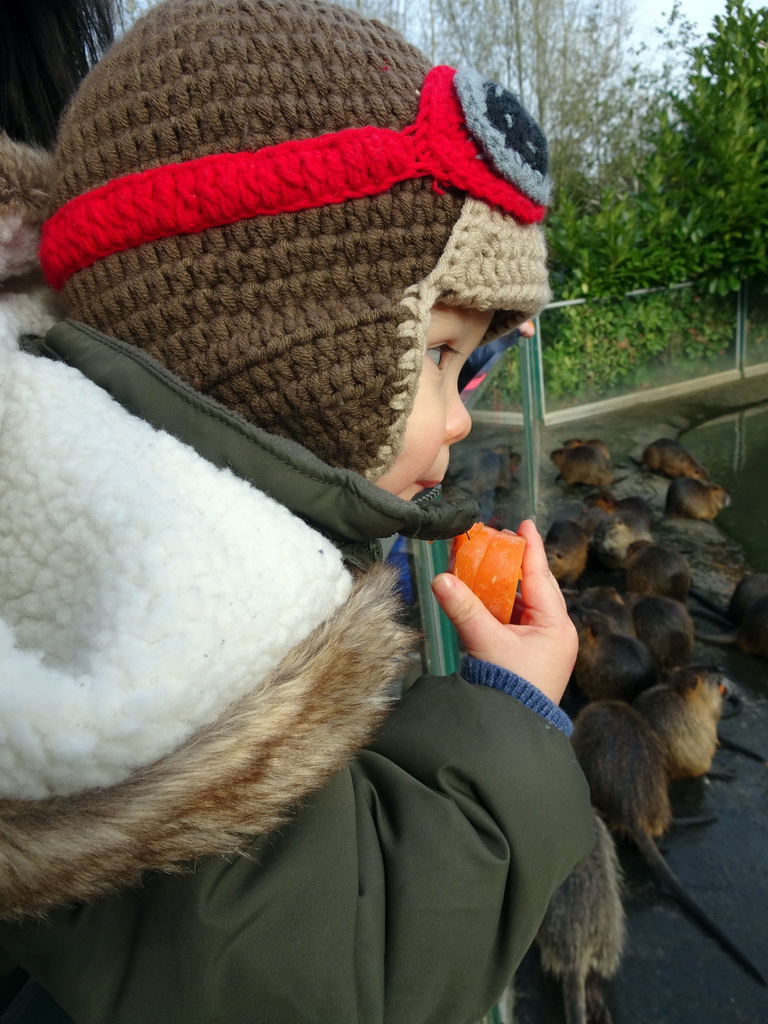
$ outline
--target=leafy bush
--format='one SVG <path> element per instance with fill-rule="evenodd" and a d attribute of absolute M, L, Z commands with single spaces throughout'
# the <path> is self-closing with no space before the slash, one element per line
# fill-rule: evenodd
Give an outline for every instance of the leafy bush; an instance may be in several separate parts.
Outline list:
<path fill-rule="evenodd" d="M 514 346 L 506 351 L 496 366 L 492 369 L 480 395 L 477 404 L 478 409 L 491 409 L 495 411 L 520 411 L 522 407 L 520 357 L 518 347 Z"/>
<path fill-rule="evenodd" d="M 736 314 L 734 298 L 699 294 L 691 286 L 639 295 L 630 295 L 618 300 L 599 300 L 547 309 L 541 316 L 542 352 L 546 404 L 549 409 L 558 406 L 584 404 L 631 391 L 643 390 L 733 367 Z M 520 379 L 518 351 L 510 350 L 492 375 L 479 406 L 500 409 L 520 409 Z M 756 312 L 758 317 L 768 313 L 762 306 Z"/>
<path fill-rule="evenodd" d="M 647 131 L 648 150 L 637 169 L 637 188 L 631 193 L 607 189 L 586 209 L 574 195 L 559 195 L 549 223 L 555 293 L 560 298 L 619 296 L 633 288 L 662 287 L 681 281 L 696 281 L 699 288 L 721 296 L 738 290 L 741 281 L 768 274 L 768 106 L 768 7 L 752 11 L 740 0 L 727 0 L 724 15 L 716 17 L 704 44 L 686 48 L 687 71 L 683 82 L 660 92 Z"/>
<path fill-rule="evenodd" d="M 542 319 L 544 378 L 548 404 L 581 404 L 632 390 L 641 390 L 718 371 L 732 354 L 735 331 L 735 311 L 733 299 L 698 295 L 691 287 L 609 301 L 605 300 L 553 309 L 547 312 Z"/>

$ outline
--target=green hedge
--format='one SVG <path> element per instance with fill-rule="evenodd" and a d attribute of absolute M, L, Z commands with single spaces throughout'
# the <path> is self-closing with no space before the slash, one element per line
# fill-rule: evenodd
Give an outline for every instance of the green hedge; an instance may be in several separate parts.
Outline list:
<path fill-rule="evenodd" d="M 617 299 L 596 299 L 582 304 L 546 309 L 540 319 L 546 408 L 589 403 L 619 394 L 648 389 L 733 368 L 736 324 L 736 296 L 701 295 L 690 286 Z M 477 408 L 521 409 L 519 357 L 516 349 L 510 350 L 492 373 Z M 768 313 L 764 303 L 755 309 L 753 337 L 765 342 L 764 316 Z"/>
<path fill-rule="evenodd" d="M 582 404 L 625 392 L 646 389 L 732 367 L 737 316 L 733 296 L 700 295 L 691 288 L 681 288 L 615 300 L 597 300 L 584 304 L 551 309 L 541 316 L 545 390 L 548 403 Z"/>

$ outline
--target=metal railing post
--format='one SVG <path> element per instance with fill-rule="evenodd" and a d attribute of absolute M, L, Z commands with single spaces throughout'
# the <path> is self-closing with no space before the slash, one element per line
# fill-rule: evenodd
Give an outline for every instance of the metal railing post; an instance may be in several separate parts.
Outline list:
<path fill-rule="evenodd" d="M 454 628 L 437 603 L 431 591 L 431 581 L 435 575 L 446 570 L 448 565 L 449 551 L 447 540 L 430 542 L 414 540 L 410 542 L 413 558 L 421 619 L 424 636 L 424 655 L 426 671 L 431 674 L 442 675 L 458 671 L 460 658 L 457 635 Z"/>
<path fill-rule="evenodd" d="M 519 350 L 525 448 L 525 464 L 528 506 L 524 513 L 535 519 L 539 503 L 539 451 L 540 425 L 543 419 L 544 403 L 543 370 L 540 339 L 541 335 L 540 321 L 537 316 L 534 321 L 536 330 L 532 338 L 520 338 Z"/>
<path fill-rule="evenodd" d="M 744 378 L 746 374 L 747 364 L 747 325 L 748 297 L 747 282 L 742 282 L 737 294 L 736 313 L 736 334 L 735 345 L 736 367 Z"/>

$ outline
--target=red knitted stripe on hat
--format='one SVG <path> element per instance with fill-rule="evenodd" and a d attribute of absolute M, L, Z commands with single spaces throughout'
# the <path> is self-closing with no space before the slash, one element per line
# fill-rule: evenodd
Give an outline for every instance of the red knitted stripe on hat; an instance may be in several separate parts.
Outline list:
<path fill-rule="evenodd" d="M 546 210 L 500 176 L 484 158 L 464 122 L 464 115 L 452 84 L 455 70 L 439 66 L 426 75 L 416 122 L 400 132 L 372 127 L 352 128 L 304 140 L 293 140 L 251 152 L 214 154 L 186 162 L 166 165 L 116 179 L 67 202 L 44 224 L 39 258 L 51 287 L 60 288 L 73 273 L 109 255 L 166 237 L 198 232 L 256 216 L 298 211 L 382 193 L 400 181 L 432 175 L 437 187 L 456 187 L 529 223 L 541 221 Z"/>
<path fill-rule="evenodd" d="M 306 140 L 292 141 L 253 152 L 215 154 L 187 162 L 171 164 L 116 179 L 63 205 L 44 225 L 40 258 L 50 285 L 59 289 L 73 272 L 111 254 L 165 237 L 194 233 L 259 215 L 292 212 L 383 192 L 396 182 L 418 175 L 412 138 L 383 129 L 369 127 L 344 131 Z"/>

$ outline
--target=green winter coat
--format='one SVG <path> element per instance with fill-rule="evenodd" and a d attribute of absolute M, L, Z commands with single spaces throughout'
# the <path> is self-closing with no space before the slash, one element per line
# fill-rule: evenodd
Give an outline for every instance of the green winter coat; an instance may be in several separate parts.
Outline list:
<path fill-rule="evenodd" d="M 389 575 L 376 567 L 357 582 L 347 602 L 259 687 L 275 703 L 252 710 L 249 694 L 172 753 L 114 786 L 36 800 L 0 799 L 0 946 L 46 987 L 77 1024 L 471 1024 L 496 1002 L 538 929 L 552 890 L 588 855 L 593 839 L 587 787 L 565 734 L 507 694 L 454 677 L 421 677 L 382 719 L 383 694 L 397 677 L 408 636 L 396 620 Z M 299 473 L 312 489 L 330 492 L 320 524 L 322 534 L 347 538 L 347 552 L 356 564 L 368 562 L 383 515 L 400 519 L 411 534 L 445 535 L 460 529 L 473 510 L 399 503 L 362 481 L 341 481 L 344 475 L 277 441 L 288 481 L 277 485 L 281 500 L 296 512 L 289 479 Z M 93 370 L 100 347 L 114 364 L 120 345 L 67 324 L 49 336 L 49 346 L 77 366 L 77 346 L 89 353 L 82 371 L 115 393 L 130 374 Z M 178 383 L 169 379 L 166 400 L 141 408 L 143 389 L 118 401 L 151 422 L 163 417 Z M 196 447 L 194 430 L 157 423 Z M 223 458 L 240 475 L 238 458 Z"/>

